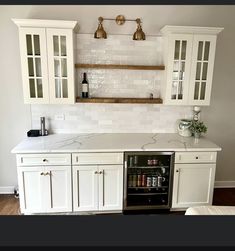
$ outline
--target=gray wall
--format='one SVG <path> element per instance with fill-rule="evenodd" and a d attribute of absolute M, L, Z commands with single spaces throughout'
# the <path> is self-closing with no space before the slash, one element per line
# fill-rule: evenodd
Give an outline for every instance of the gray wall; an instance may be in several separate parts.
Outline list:
<path fill-rule="evenodd" d="M 35 18 L 48 19 L 77 20 L 80 27 L 79 33 L 93 33 L 97 26 L 97 18 L 100 16 L 114 18 L 119 14 L 123 14 L 128 18 L 133 19 L 140 17 L 143 21 L 143 28 L 147 36 L 157 34 L 160 28 L 167 24 L 172 25 L 187 25 L 224 27 L 224 31 L 219 36 L 217 42 L 217 49 L 214 72 L 211 106 L 202 109 L 202 118 L 208 126 L 208 136 L 224 149 L 218 156 L 218 164 L 216 174 L 216 181 L 224 181 L 235 180 L 235 160 L 233 152 L 235 148 L 235 142 L 234 138 L 235 132 L 235 121 L 233 107 L 235 101 L 234 97 L 235 89 L 234 81 L 235 77 L 235 51 L 234 47 L 235 43 L 235 6 L 157 6 L 78 6 L 55 6 L 9 6 L 0 6 L 0 50 L 1 54 L 0 65 L 0 73 L 1 78 L 0 85 L 0 113 L 1 117 L 0 132 L 0 187 L 5 186 L 13 186 L 17 184 L 17 179 L 15 163 L 15 156 L 9 152 L 25 135 L 31 126 L 30 115 L 30 106 L 23 104 L 22 83 L 21 84 L 19 49 L 17 28 L 10 19 L 13 18 Z M 117 26 L 114 21 L 105 21 L 104 25 L 108 34 L 133 34 L 136 26 L 134 22 L 128 22 L 123 26 Z"/>

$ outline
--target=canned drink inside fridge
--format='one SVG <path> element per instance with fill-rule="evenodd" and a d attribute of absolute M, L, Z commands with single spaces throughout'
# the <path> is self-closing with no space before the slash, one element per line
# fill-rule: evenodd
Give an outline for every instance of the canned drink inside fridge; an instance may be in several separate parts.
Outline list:
<path fill-rule="evenodd" d="M 132 187 L 136 187 L 137 183 L 137 175 L 135 173 L 133 176 L 132 183 Z"/>
<path fill-rule="evenodd" d="M 155 187 L 157 186 L 157 178 L 158 177 L 154 176 L 152 178 L 152 186 Z"/>
<path fill-rule="evenodd" d="M 146 175 L 144 174 L 142 174 L 141 185 L 143 187 L 147 186 L 146 185 Z"/>
<path fill-rule="evenodd" d="M 147 185 L 146 183 L 147 187 L 151 187 L 152 183 L 152 178 L 151 177 L 147 177 Z"/>
<path fill-rule="evenodd" d="M 128 186 L 131 187 L 133 186 L 133 175 L 129 175 L 128 180 Z"/>
<path fill-rule="evenodd" d="M 140 187 L 141 185 L 141 175 L 139 173 L 137 176 L 137 187 Z"/>

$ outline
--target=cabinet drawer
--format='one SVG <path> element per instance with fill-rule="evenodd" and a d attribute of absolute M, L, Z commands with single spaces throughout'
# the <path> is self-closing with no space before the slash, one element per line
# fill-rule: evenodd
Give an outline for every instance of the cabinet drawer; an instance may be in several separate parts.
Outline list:
<path fill-rule="evenodd" d="M 176 152 L 175 157 L 175 163 L 214 163 L 216 162 L 216 158 L 217 152 Z"/>
<path fill-rule="evenodd" d="M 42 153 L 44 154 L 17 154 L 17 166 L 31 166 L 46 165 L 44 166 L 51 165 L 71 165 L 71 154 L 46 154 Z"/>
<path fill-rule="evenodd" d="M 72 164 L 75 165 L 79 165 L 102 164 L 123 164 L 123 153 L 79 153 L 75 154 L 72 154 Z"/>

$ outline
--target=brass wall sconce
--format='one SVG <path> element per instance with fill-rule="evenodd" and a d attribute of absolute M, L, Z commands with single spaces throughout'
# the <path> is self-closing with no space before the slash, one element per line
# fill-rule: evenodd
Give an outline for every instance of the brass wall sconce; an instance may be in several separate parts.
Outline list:
<path fill-rule="evenodd" d="M 135 21 L 137 24 L 137 29 L 133 35 L 133 40 L 145 40 L 145 34 L 142 29 L 141 25 L 141 21 L 140 18 L 134 19 L 125 19 L 125 17 L 123 15 L 119 15 L 115 18 L 117 19 L 107 18 L 99 17 L 98 20 L 99 22 L 98 27 L 94 34 L 94 38 L 99 39 L 105 39 L 107 38 L 107 34 L 104 29 L 102 24 L 103 22 L 103 20 L 115 20 L 118 25 L 122 25 L 126 22 L 124 21 Z"/>

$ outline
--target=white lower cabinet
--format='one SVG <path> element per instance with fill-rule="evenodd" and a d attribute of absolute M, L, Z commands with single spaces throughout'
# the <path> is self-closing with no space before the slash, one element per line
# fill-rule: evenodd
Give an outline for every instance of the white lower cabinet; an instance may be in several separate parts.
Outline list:
<path fill-rule="evenodd" d="M 39 213 L 62 212 L 72 212 L 72 201 L 71 178 L 71 166 L 27 166 L 25 167 L 18 167 L 18 177 L 20 198 L 20 202 L 21 212 L 25 214 L 30 213 Z"/>
<path fill-rule="evenodd" d="M 197 163 L 176 163 L 174 170 L 173 188 L 172 203 L 172 208 L 187 208 L 192 206 L 207 205 L 212 205 L 213 194 L 215 175 L 216 163 L 200 163 L 200 159 Z M 195 161 L 200 158 L 193 153 L 191 154 L 195 156 Z M 176 162 L 178 157 L 176 153 Z M 184 153 L 188 155 L 190 153 Z"/>
<path fill-rule="evenodd" d="M 122 210 L 123 206 L 123 169 L 123 165 L 83 165 L 79 166 L 73 166 L 73 211 L 109 211 Z"/>

